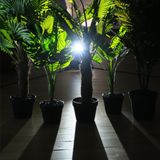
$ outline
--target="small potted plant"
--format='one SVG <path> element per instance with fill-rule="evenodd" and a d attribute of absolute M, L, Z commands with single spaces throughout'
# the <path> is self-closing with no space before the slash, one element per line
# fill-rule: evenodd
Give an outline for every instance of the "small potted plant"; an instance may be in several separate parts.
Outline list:
<path fill-rule="evenodd" d="M 94 41 L 96 42 L 97 46 L 97 51 L 96 49 L 97 54 L 95 56 L 95 61 L 99 63 L 104 62 L 105 62 L 104 65 L 106 65 L 107 74 L 107 78 L 109 89 L 109 91 L 102 94 L 103 100 L 104 100 L 105 108 L 107 114 L 120 114 L 121 112 L 122 105 L 124 96 L 124 94 L 119 92 L 115 92 L 115 88 L 116 72 L 118 66 L 128 53 L 129 50 L 125 47 L 123 40 L 123 39 L 130 30 L 130 29 L 129 25 L 130 21 L 128 13 L 128 4 L 126 3 L 120 3 L 120 0 L 118 4 L 118 5 L 114 4 L 114 7 L 110 9 L 110 11 L 97 25 L 97 32 Z M 123 8 L 123 12 L 121 12 L 122 7 Z"/>
<path fill-rule="evenodd" d="M 125 57 L 128 53 L 128 49 L 125 48 L 122 42 L 118 41 L 120 40 L 118 39 L 115 40 L 120 42 L 117 42 L 115 47 L 111 45 L 113 48 L 107 52 L 106 52 L 103 50 L 99 50 L 99 53 L 103 59 L 103 62 L 106 61 L 105 66 L 106 64 L 107 74 L 107 78 L 109 89 L 109 91 L 102 94 L 103 99 L 104 101 L 105 109 L 107 114 L 120 114 L 121 112 L 124 96 L 124 94 L 120 92 L 115 92 L 115 88 L 116 72 L 117 68 L 120 63 Z M 114 39 L 112 42 L 114 43 Z M 116 38 L 115 36 L 113 39 Z"/>
<path fill-rule="evenodd" d="M 60 100 L 54 98 L 55 89 L 57 74 L 59 71 L 69 66 L 69 65 L 72 60 L 72 55 L 70 50 L 68 49 L 71 41 L 69 40 L 66 32 L 59 26 L 59 22 L 58 19 L 55 14 L 51 11 L 50 11 L 44 19 L 44 21 L 36 26 L 37 30 L 37 33 L 33 35 L 33 44 L 31 45 L 35 46 L 35 50 L 34 55 L 32 53 L 31 57 L 33 62 L 35 66 L 40 67 L 44 67 L 47 79 L 48 85 L 48 91 L 50 99 L 48 100 L 44 100 L 40 102 L 40 106 L 42 113 L 44 123 L 53 124 L 59 124 L 61 119 L 62 110 L 64 105 L 64 101 Z"/>
<path fill-rule="evenodd" d="M 158 33 L 159 31 L 157 24 L 157 21 L 152 17 L 155 17 L 158 13 L 158 1 L 150 2 L 146 1 L 140 2 L 142 1 L 132 1 L 134 2 L 130 2 L 130 14 L 132 26 L 132 31 L 126 42 L 126 43 L 131 50 L 131 52 L 134 56 L 136 61 L 137 67 L 137 74 L 139 82 L 139 88 L 135 90 L 130 91 L 129 94 L 131 102 L 132 109 L 133 111 L 133 115 L 136 120 L 153 120 L 154 117 L 156 100 L 158 95 L 157 91 L 154 91 L 149 88 L 149 84 L 152 73 L 152 70 L 155 64 L 160 60 L 159 47 Z"/>

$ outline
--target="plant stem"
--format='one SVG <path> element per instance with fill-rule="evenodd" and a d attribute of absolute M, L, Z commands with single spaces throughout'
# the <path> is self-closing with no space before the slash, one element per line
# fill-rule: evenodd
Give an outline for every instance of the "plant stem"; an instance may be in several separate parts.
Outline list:
<path fill-rule="evenodd" d="M 87 57 L 83 58 L 81 65 L 81 90 L 82 102 L 84 103 L 91 102 L 93 90 L 92 85 L 92 75 L 91 62 L 91 58 L 89 53 L 88 52 L 85 56 Z"/>
<path fill-rule="evenodd" d="M 18 54 L 14 54 L 17 56 L 17 60 L 15 66 L 16 64 L 16 68 L 18 79 L 18 95 L 19 97 L 23 97 L 26 98 L 29 94 L 29 75 L 31 68 L 31 64 L 27 56 L 27 55 L 23 49 L 22 42 L 20 42 L 16 44 L 16 51 L 14 51 Z"/>
<path fill-rule="evenodd" d="M 51 95 L 50 100 L 53 101 L 54 97 L 55 90 L 56 78 L 56 72 L 53 72 L 51 76 L 52 76 L 51 79 Z"/>
<path fill-rule="evenodd" d="M 107 62 L 109 63 L 108 66 L 108 75 L 109 83 L 110 93 L 113 94 L 114 92 L 114 72 L 113 63 L 110 61 L 111 62 Z"/>
<path fill-rule="evenodd" d="M 18 76 L 18 92 L 19 90 L 18 96 L 21 97 L 27 97 L 29 93 L 29 75 L 31 68 L 31 67 L 30 63 L 26 60 L 27 61 L 22 61 L 17 64 L 16 63 L 16 68 Z"/>
<path fill-rule="evenodd" d="M 51 72 L 48 66 L 46 66 L 44 67 L 47 77 L 48 87 L 48 91 L 50 99 L 50 101 L 53 101 L 54 97 L 55 86 L 56 80 L 56 72 Z"/>
<path fill-rule="evenodd" d="M 82 6 L 84 16 L 85 22 L 86 31 L 88 31 L 87 28 L 88 28 L 87 24 L 87 20 L 85 10 L 84 4 L 83 4 L 82 0 L 80 0 L 80 2 Z"/>

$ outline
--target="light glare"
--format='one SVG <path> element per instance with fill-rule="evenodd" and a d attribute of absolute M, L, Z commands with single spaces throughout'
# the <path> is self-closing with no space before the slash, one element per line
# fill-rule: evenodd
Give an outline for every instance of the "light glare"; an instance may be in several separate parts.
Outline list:
<path fill-rule="evenodd" d="M 83 43 L 79 41 L 80 42 L 76 42 L 72 45 L 72 49 L 74 53 L 78 54 L 82 54 L 82 53 L 84 50 L 84 44 Z"/>

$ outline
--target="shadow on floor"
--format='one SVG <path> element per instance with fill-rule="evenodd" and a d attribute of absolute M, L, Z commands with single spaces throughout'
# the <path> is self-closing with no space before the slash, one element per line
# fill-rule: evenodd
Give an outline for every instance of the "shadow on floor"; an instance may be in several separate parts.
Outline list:
<path fill-rule="evenodd" d="M 128 120 L 125 116 L 121 114 L 122 115 L 110 115 L 108 116 L 121 142 L 127 153 L 130 160 L 141 160 L 143 159 L 148 160 L 155 159 L 160 159 L 160 155 L 159 151 L 144 135 Z"/>
<path fill-rule="evenodd" d="M 0 151 L 5 147 L 18 132 L 24 125 L 28 120 L 26 119 L 20 119 L 22 120 L 18 119 L 12 118 L 9 120 L 0 127 Z"/>
<path fill-rule="evenodd" d="M 56 138 L 59 126 L 60 125 L 49 125 L 43 124 L 40 128 L 37 133 L 33 138 L 32 140 L 26 148 L 19 159 L 20 160 L 50 160 L 51 155 L 53 150 L 53 148 Z"/>
<path fill-rule="evenodd" d="M 156 140 L 159 145 L 159 149 L 160 147 L 160 121 L 152 120 L 150 121 L 142 121 L 138 122 L 139 126 L 151 136 Z"/>
<path fill-rule="evenodd" d="M 108 159 L 102 143 L 99 133 L 97 129 L 97 127 L 95 123 L 91 124 L 82 124 L 76 123 L 75 139 L 74 142 L 73 158 L 72 160 L 106 160 Z"/>

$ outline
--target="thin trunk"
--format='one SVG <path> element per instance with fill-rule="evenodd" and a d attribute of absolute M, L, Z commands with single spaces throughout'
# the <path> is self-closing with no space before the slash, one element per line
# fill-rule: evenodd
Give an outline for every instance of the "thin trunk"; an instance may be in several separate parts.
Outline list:
<path fill-rule="evenodd" d="M 51 74 L 51 81 L 50 88 L 51 86 L 50 91 L 51 89 L 50 94 L 50 100 L 53 101 L 54 97 L 55 90 L 56 78 L 56 72 L 55 72 Z"/>
<path fill-rule="evenodd" d="M 85 24 L 86 30 L 87 31 L 89 30 L 86 28 L 88 28 L 87 24 L 87 20 L 86 15 L 85 8 L 83 3 L 82 0 L 80 0 L 81 6 L 82 4 L 82 9 L 84 16 L 85 22 L 84 20 Z"/>
<path fill-rule="evenodd" d="M 110 91 L 112 95 L 114 92 L 114 74 L 113 76 L 114 73 L 112 71 L 111 75 L 112 73 L 111 80 L 111 87 L 110 85 L 111 91 Z"/>
<path fill-rule="evenodd" d="M 56 72 L 51 72 L 48 67 L 49 66 L 45 66 L 44 68 L 46 73 L 48 85 L 48 92 L 50 99 L 50 101 L 53 101 L 54 97 L 55 88 L 56 80 Z"/>

